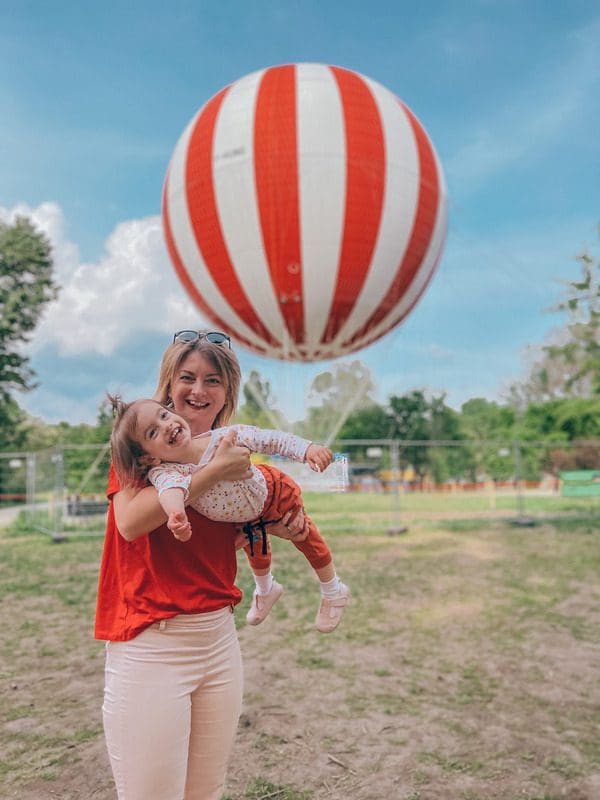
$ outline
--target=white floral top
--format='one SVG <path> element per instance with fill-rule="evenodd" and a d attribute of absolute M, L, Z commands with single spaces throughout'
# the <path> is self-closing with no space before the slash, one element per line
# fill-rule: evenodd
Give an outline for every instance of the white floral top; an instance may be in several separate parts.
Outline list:
<path fill-rule="evenodd" d="M 235 425 L 214 430 L 202 436 L 210 436 L 211 441 L 198 464 L 180 464 L 167 461 L 150 470 L 148 478 L 158 491 L 159 495 L 166 489 L 176 487 L 183 488 L 187 500 L 192 474 L 211 461 L 223 436 L 232 429 L 236 431 L 236 444 L 244 445 L 254 452 L 270 455 L 278 455 L 304 463 L 307 450 L 311 442 L 289 433 L 275 430 L 268 430 L 246 425 Z M 255 520 L 261 516 L 267 496 L 267 488 L 263 474 L 256 466 L 251 465 L 252 477 L 245 480 L 218 482 L 189 505 L 213 521 L 244 522 Z"/>

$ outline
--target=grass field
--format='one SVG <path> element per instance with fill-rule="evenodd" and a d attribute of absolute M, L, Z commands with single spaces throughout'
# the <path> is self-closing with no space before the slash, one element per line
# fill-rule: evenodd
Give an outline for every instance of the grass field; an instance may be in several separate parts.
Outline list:
<path fill-rule="evenodd" d="M 600 798 L 600 759 L 598 666 L 600 662 L 600 552 L 596 514 L 547 516 L 531 529 L 514 526 L 504 519 L 483 519 L 462 508 L 455 519 L 434 517 L 452 511 L 442 500 L 413 510 L 407 534 L 393 536 L 360 523 L 390 512 L 388 497 L 347 496 L 308 500 L 334 552 L 340 574 L 352 589 L 352 602 L 337 633 L 322 637 L 312 627 L 319 593 L 307 564 L 288 542 L 274 541 L 275 573 L 287 590 L 267 622 L 255 629 L 243 624 L 252 586 L 249 571 L 240 555 L 239 583 L 246 595 L 237 616 L 245 662 L 245 706 L 228 780 L 227 800 L 586 800 Z M 73 538 L 59 545 L 19 525 L 0 531 L 1 680 L 0 783 L 6 800 L 80 799 L 107 800 L 115 797 L 102 739 L 100 711 L 104 646 L 91 637 L 101 538 Z"/>

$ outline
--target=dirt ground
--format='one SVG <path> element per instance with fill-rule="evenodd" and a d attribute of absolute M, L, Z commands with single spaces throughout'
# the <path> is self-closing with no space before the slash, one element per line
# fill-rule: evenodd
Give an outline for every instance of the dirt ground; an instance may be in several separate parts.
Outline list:
<path fill-rule="evenodd" d="M 551 529 L 508 533 L 501 528 L 457 534 L 416 530 L 403 537 L 373 537 L 368 552 L 358 549 L 356 537 L 340 537 L 334 544 L 345 580 L 352 585 L 352 603 L 340 629 L 329 637 L 318 634 L 311 625 L 319 598 L 316 586 L 307 592 L 298 559 L 275 553 L 286 592 L 270 619 L 257 628 L 241 627 L 240 637 L 245 663 L 245 705 L 227 783 L 227 799 L 326 800 L 598 800 L 600 794 L 598 668 L 600 664 L 598 584 L 585 566 L 585 552 L 574 558 Z M 11 778 L 0 794 L 6 800 L 114 800 L 115 795 L 101 731 L 100 708 L 103 680 L 103 647 L 89 638 L 89 604 L 55 603 L 51 588 L 44 588 L 23 607 L 18 598 L 3 600 L 4 641 L 11 641 L 19 671 L 4 671 L 2 685 L 20 712 L 3 721 L 4 732 L 29 745 L 27 774 Z M 77 738 L 54 748 L 49 739 L 59 731 L 78 731 Z M 98 563 L 92 558 L 77 568 L 93 582 Z M 550 568 L 565 558 L 565 569 Z M 243 619 L 248 601 L 236 612 Z M 19 644 L 10 639 L 9 624 Z"/>

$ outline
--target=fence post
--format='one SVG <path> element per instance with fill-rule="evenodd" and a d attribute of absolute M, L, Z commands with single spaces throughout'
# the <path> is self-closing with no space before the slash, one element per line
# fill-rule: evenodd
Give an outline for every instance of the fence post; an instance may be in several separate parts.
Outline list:
<path fill-rule="evenodd" d="M 396 535 L 404 533 L 408 530 L 407 526 L 401 524 L 400 513 L 400 499 L 401 481 L 400 470 L 399 447 L 399 442 L 395 439 L 390 442 L 390 461 L 394 478 L 393 483 L 392 519 L 389 531 L 389 535 Z"/>
<path fill-rule="evenodd" d="M 57 445 L 52 457 L 52 461 L 55 466 L 55 477 L 53 493 L 53 502 L 54 508 L 52 528 L 52 538 L 54 542 L 61 542 L 65 540 L 63 533 L 62 527 L 64 508 L 64 496 L 65 492 L 64 481 L 64 449 L 62 445 Z"/>
<path fill-rule="evenodd" d="M 525 516 L 524 502 L 521 485 L 522 473 L 520 441 L 515 440 L 513 444 L 515 476 L 515 480 L 517 492 L 517 498 L 518 514 L 517 518 L 513 520 L 511 524 L 519 526 L 530 527 L 536 523 L 533 518 Z"/>
<path fill-rule="evenodd" d="M 26 505 L 29 522 L 32 523 L 35 515 L 35 487 L 36 465 L 36 454 L 32 452 L 28 452 L 26 455 Z"/>

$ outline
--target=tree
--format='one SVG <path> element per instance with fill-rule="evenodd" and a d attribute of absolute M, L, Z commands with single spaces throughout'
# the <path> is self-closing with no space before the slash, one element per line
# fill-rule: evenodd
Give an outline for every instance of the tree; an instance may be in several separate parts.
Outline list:
<path fill-rule="evenodd" d="M 480 398 L 472 398 L 464 403 L 461 407 L 461 421 L 466 436 L 477 441 L 492 440 L 499 441 L 503 440 L 507 441 L 513 436 L 512 432 L 515 421 L 515 410 L 508 406 L 502 406 L 495 402 Z"/>
<path fill-rule="evenodd" d="M 236 421 L 241 423 L 270 428 L 285 428 L 286 426 L 281 413 L 274 407 L 275 399 L 272 394 L 271 382 L 263 379 L 258 371 L 252 370 L 243 388 L 244 403 L 240 407 L 236 416 Z"/>
<path fill-rule="evenodd" d="M 572 442 L 577 439 L 591 439 L 600 437 L 600 398 L 564 398 L 541 404 L 530 404 L 519 421 L 517 438 L 525 441 L 529 440 L 564 441 Z"/>
<path fill-rule="evenodd" d="M 470 447 L 474 468 L 471 480 L 476 480 L 484 474 L 495 480 L 507 480 L 514 472 L 513 460 L 507 447 L 515 436 L 514 428 L 516 416 L 514 408 L 481 398 L 473 398 L 461 405 L 461 424 L 466 437 L 474 443 Z"/>
<path fill-rule="evenodd" d="M 375 388 L 370 370 L 361 362 L 356 360 L 349 363 L 343 362 L 335 365 L 331 370 L 318 374 L 313 381 L 309 393 L 308 420 L 301 426 L 303 434 L 310 438 L 325 442 L 337 439 L 344 423 L 354 411 L 374 404 L 371 395 Z"/>
<path fill-rule="evenodd" d="M 472 461 L 469 449 L 460 444 L 431 447 L 428 454 L 430 471 L 434 481 L 439 484 L 451 479 L 459 480 L 470 466 Z M 432 397 L 429 404 L 430 436 L 433 441 L 456 442 L 462 441 L 464 437 L 460 415 L 445 404 L 446 394 L 437 397 Z"/>
<path fill-rule="evenodd" d="M 50 245 L 46 238 L 36 230 L 28 219 L 19 217 L 12 226 L 0 222 L 0 402 L 7 403 L 14 389 L 27 391 L 35 387 L 34 374 L 29 365 L 29 359 L 20 349 L 28 342 L 44 308 L 57 294 L 58 289 L 53 280 L 53 265 Z"/>
<path fill-rule="evenodd" d="M 383 439 L 388 438 L 391 422 L 390 417 L 385 408 L 377 404 L 372 404 L 357 410 L 350 414 L 342 426 L 339 435 L 339 439 Z"/>
<path fill-rule="evenodd" d="M 9 396 L 3 397 L 0 396 L 0 452 L 24 450 L 27 439 L 27 434 L 24 427 L 26 416 L 14 399 Z"/>
<path fill-rule="evenodd" d="M 600 261 L 587 252 L 583 252 L 577 257 L 582 273 L 581 280 L 568 282 L 566 296 L 556 307 L 557 311 L 565 312 L 570 316 L 565 343 L 548 345 L 544 349 L 550 359 L 563 361 L 568 370 L 568 376 L 565 382 L 565 389 L 568 394 L 574 387 L 589 388 L 593 394 L 600 395 Z"/>
<path fill-rule="evenodd" d="M 445 404 L 445 394 L 428 399 L 422 391 L 414 390 L 406 395 L 390 397 L 389 404 L 390 426 L 389 436 L 396 439 L 419 441 L 423 444 L 402 445 L 400 452 L 401 468 L 411 465 L 421 481 L 428 475 L 437 483 L 460 478 L 471 465 L 471 458 L 467 448 L 458 444 L 434 446 L 435 441 L 452 442 L 461 442 L 464 438 L 459 414 Z"/>
<path fill-rule="evenodd" d="M 510 401 L 516 408 L 524 408 L 530 403 L 540 403 L 564 397 L 586 397 L 600 395 L 600 261 L 585 250 L 576 258 L 582 275 L 579 280 L 567 281 L 564 296 L 552 311 L 566 313 L 568 318 L 566 325 L 551 332 L 545 344 L 534 349 L 536 353 L 528 369 L 528 376 L 524 381 L 516 383 L 510 388 Z"/>
<path fill-rule="evenodd" d="M 356 470 L 356 466 L 365 467 L 367 471 L 371 472 L 377 469 L 390 467 L 390 457 L 389 448 L 382 448 L 382 456 L 366 456 L 370 445 L 348 445 L 343 443 L 346 440 L 375 440 L 388 438 L 390 426 L 390 418 L 385 408 L 377 404 L 373 403 L 351 413 L 342 425 L 337 438 L 342 444 L 343 449 L 349 454 L 353 468 Z"/>
<path fill-rule="evenodd" d="M 574 440 L 574 447 L 567 449 L 562 448 L 550 450 L 545 459 L 544 464 L 545 469 L 557 477 L 562 470 L 595 470 L 600 469 L 600 445 L 590 441 L 580 442 Z"/>
<path fill-rule="evenodd" d="M 390 438 L 397 438 L 403 440 L 428 441 L 431 437 L 431 433 L 428 415 L 429 409 L 429 404 L 423 392 L 419 390 L 415 390 L 402 396 L 391 396 L 389 400 L 389 407 L 391 418 Z M 427 447 L 423 445 L 411 445 L 402 447 L 400 455 L 401 467 L 405 470 L 410 464 L 422 482 L 427 470 L 428 458 Z"/>

